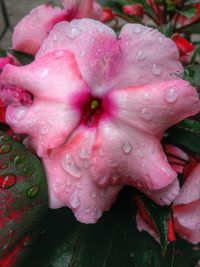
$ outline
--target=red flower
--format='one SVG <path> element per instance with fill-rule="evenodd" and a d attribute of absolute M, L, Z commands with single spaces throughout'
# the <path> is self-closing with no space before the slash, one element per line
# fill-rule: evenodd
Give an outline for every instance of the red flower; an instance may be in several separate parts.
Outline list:
<path fill-rule="evenodd" d="M 144 9 L 142 5 L 140 4 L 134 4 L 132 5 L 127 5 L 123 6 L 123 12 L 129 15 L 134 16 L 142 16 L 144 13 Z"/>
<path fill-rule="evenodd" d="M 101 20 L 103 22 L 108 22 L 114 19 L 116 15 L 115 16 L 115 12 L 114 14 L 111 9 L 108 8 L 104 8 L 103 11 L 103 16 Z"/>
<path fill-rule="evenodd" d="M 175 43 L 179 51 L 180 55 L 180 56 L 184 56 L 193 51 L 194 49 L 194 47 L 192 43 L 191 43 L 183 37 L 178 34 L 176 34 L 172 36 L 172 39 Z"/>

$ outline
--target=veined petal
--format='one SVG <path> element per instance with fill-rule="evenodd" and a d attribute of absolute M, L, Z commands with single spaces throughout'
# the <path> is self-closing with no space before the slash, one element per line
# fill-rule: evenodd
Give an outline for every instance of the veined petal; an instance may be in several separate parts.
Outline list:
<path fill-rule="evenodd" d="M 57 208 L 58 204 L 57 200 L 71 208 L 74 212 L 77 219 L 82 222 L 87 223 L 95 223 L 100 217 L 103 211 L 108 210 L 115 199 L 122 186 L 110 186 L 106 188 L 103 188 L 97 185 L 94 181 L 90 170 L 92 162 L 92 152 L 95 135 L 95 131 L 80 128 L 65 145 L 52 151 L 49 157 L 43 159 L 44 164 L 48 177 L 49 187 L 55 197 L 51 197 L 50 202 L 50 207 Z"/>
<path fill-rule="evenodd" d="M 141 87 L 134 87 L 111 92 L 108 96 L 114 104 L 113 114 L 117 119 L 121 120 L 135 128 L 160 138 L 165 130 L 175 124 L 184 119 L 197 113 L 200 109 L 200 105 L 196 91 L 188 82 L 181 80 L 172 80 L 170 81 L 148 85 Z"/>
<path fill-rule="evenodd" d="M 35 8 L 31 11 L 29 15 L 25 16 L 15 27 L 13 35 L 13 49 L 35 55 L 41 45 L 41 44 L 48 34 L 51 29 L 57 22 L 62 21 L 66 19 L 66 12 L 57 7 L 53 8 L 49 5 L 45 4 L 47 5 L 42 5 Z"/>

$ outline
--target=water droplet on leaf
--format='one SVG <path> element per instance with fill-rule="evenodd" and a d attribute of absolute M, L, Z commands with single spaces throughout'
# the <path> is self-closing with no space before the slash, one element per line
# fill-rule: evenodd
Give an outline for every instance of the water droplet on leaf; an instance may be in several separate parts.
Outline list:
<path fill-rule="evenodd" d="M 16 176 L 12 174 L 7 174 L 3 175 L 0 175 L 0 188 L 5 189 L 11 188 L 16 182 Z"/>
<path fill-rule="evenodd" d="M 35 185 L 29 189 L 27 193 L 27 195 L 29 198 L 33 198 L 36 197 L 36 196 L 39 192 L 40 187 L 38 186 L 40 185 Z"/>

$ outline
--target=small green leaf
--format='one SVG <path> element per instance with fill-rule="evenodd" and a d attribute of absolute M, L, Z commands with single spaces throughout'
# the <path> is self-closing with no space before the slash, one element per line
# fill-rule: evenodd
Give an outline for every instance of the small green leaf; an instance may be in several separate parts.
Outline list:
<path fill-rule="evenodd" d="M 26 53 L 23 53 L 23 52 L 11 49 L 9 49 L 8 52 L 12 54 L 22 65 L 26 65 L 29 64 L 34 61 L 34 56 Z"/>
<path fill-rule="evenodd" d="M 6 50 L 0 48 L 0 57 L 6 57 L 7 55 L 7 54 Z"/>
<path fill-rule="evenodd" d="M 171 21 L 166 24 L 164 24 L 159 27 L 159 31 L 166 36 L 169 37 L 173 34 L 173 24 Z"/>
<path fill-rule="evenodd" d="M 152 201 L 144 195 L 142 195 L 142 200 L 144 204 L 147 211 L 151 218 L 154 223 L 160 238 L 160 242 L 161 246 L 163 252 L 165 252 L 167 248 L 168 238 L 168 225 L 169 217 L 171 212 L 171 208 L 167 206 L 163 206 L 161 207 L 157 205 Z"/>
<path fill-rule="evenodd" d="M 200 89 L 200 64 L 193 64 L 195 65 L 190 65 L 185 68 L 184 73 L 184 79 L 188 81 L 195 87 L 199 89 Z"/>
<path fill-rule="evenodd" d="M 191 7 L 187 7 L 186 9 L 182 10 L 177 10 L 178 13 L 187 18 L 191 18 L 195 16 L 197 12 L 197 8 L 193 6 L 189 6 Z"/>

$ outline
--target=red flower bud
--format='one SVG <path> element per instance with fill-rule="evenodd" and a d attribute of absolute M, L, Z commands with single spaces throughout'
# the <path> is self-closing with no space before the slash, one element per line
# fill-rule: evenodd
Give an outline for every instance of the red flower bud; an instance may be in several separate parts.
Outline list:
<path fill-rule="evenodd" d="M 114 19 L 115 18 L 115 14 L 113 13 L 111 9 L 107 8 L 104 8 L 103 11 L 103 17 L 101 21 L 104 22 L 108 22 Z"/>
<path fill-rule="evenodd" d="M 132 5 L 127 5 L 123 6 L 123 12 L 129 15 L 134 16 L 142 16 L 144 13 L 144 9 L 142 5 L 140 4 L 134 4 Z"/>
<path fill-rule="evenodd" d="M 193 44 L 188 41 L 183 37 L 178 34 L 176 34 L 172 36 L 172 40 L 175 42 L 180 54 L 180 56 L 184 56 L 190 52 L 191 52 L 195 49 L 194 48 Z"/>

